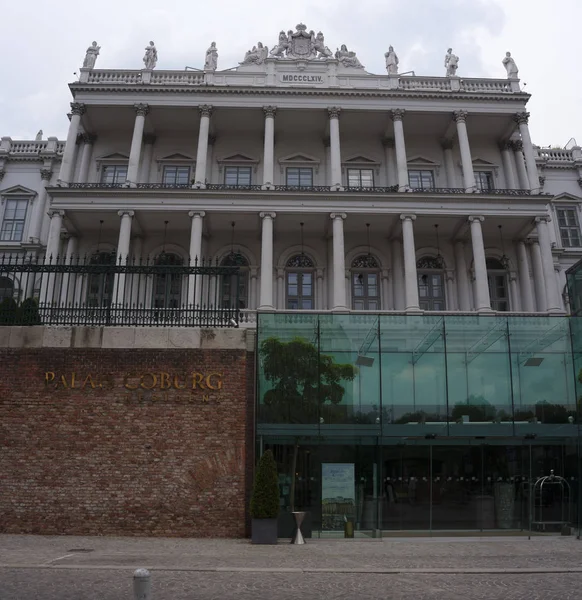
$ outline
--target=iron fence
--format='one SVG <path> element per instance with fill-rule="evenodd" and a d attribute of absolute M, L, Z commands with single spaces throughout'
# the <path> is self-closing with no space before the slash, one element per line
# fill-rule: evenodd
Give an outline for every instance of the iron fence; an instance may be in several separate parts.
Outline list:
<path fill-rule="evenodd" d="M 173 253 L 163 253 L 154 258 L 122 257 L 108 252 L 99 252 L 89 256 L 45 257 L 39 258 L 13 254 L 0 256 L 0 325 L 162 326 L 173 327 L 237 327 L 243 317 L 240 301 L 240 267 L 226 266 L 207 260 L 187 261 Z"/>

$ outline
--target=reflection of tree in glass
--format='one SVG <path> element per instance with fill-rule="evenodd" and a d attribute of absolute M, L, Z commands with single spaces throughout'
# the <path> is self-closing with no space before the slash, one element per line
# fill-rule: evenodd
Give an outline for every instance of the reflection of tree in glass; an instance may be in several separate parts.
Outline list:
<path fill-rule="evenodd" d="M 337 364 L 332 356 L 321 354 L 314 344 L 300 338 L 284 342 L 273 336 L 263 341 L 259 350 L 262 361 L 263 377 L 274 386 L 263 394 L 263 403 L 273 409 L 271 417 L 277 422 L 300 423 L 315 422 L 323 405 L 327 403 L 337 406 L 342 400 L 345 394 L 344 382 L 351 381 L 356 377 L 357 369 L 353 364 Z"/>
<path fill-rule="evenodd" d="M 459 420 L 464 416 L 468 416 L 470 420 L 475 422 L 486 421 L 492 421 L 496 415 L 496 409 L 482 396 L 478 396 L 470 395 L 465 402 L 459 402 L 453 408 L 451 416 L 452 420 Z"/>

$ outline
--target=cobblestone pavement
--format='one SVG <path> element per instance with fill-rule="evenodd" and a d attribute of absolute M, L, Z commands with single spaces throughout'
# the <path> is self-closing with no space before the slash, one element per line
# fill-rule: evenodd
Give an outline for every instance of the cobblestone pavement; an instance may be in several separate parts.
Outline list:
<path fill-rule="evenodd" d="M 275 600 L 299 597 L 360 600 L 369 598 L 404 599 L 529 599 L 578 598 L 582 583 L 582 542 L 570 537 L 504 538 L 406 538 L 375 540 L 309 540 L 305 546 L 293 546 L 282 540 L 277 546 L 253 546 L 246 540 L 224 540 L 0 535 L 0 600 L 132 600 L 132 573 L 138 566 L 152 569 L 154 600 L 269 599 Z"/>
<path fill-rule="evenodd" d="M 216 573 L 154 571 L 152 592 L 154 600 L 294 600 L 298 598 L 357 600 L 379 599 L 394 600 L 555 600 L 578 599 L 582 580 L 582 574 L 477 575 L 413 574 L 391 575 L 371 575 L 332 573 L 312 574 L 270 573 Z M 115 570 L 90 571 L 57 569 L 49 570 L 2 569 L 0 573 L 0 597 L 4 600 L 132 600 L 131 571 Z"/>

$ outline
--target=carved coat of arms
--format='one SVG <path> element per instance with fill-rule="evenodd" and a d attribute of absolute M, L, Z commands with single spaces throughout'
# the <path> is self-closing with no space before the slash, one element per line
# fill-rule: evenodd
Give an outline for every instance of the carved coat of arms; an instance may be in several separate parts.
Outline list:
<path fill-rule="evenodd" d="M 319 32 L 316 37 L 314 31 L 307 32 L 307 27 L 303 24 L 297 24 L 295 32 L 289 30 L 286 35 L 284 31 L 280 31 L 278 44 L 274 47 L 270 53 L 274 58 L 283 58 L 305 60 L 312 60 L 318 58 L 328 58 L 332 56 L 331 51 L 325 46 L 323 34 Z"/>

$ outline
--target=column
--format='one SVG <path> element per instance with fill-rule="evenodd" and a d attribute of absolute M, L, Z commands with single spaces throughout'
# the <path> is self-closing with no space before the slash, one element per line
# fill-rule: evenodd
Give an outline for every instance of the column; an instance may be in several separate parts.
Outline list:
<path fill-rule="evenodd" d="M 60 171 L 58 179 L 58 183 L 62 185 L 67 185 L 71 182 L 75 161 L 76 143 L 80 125 L 81 117 L 85 112 L 85 105 L 75 102 L 70 104 L 71 108 L 71 118 L 65 148 L 63 154 Z"/>
<path fill-rule="evenodd" d="M 143 295 L 145 290 L 143 285 L 140 286 L 140 280 L 141 276 L 138 274 L 132 274 L 130 298 L 127 300 L 131 307 L 137 307 L 143 305 Z M 139 265 L 141 262 L 143 250 L 143 238 L 138 235 L 133 237 L 133 242 L 131 246 L 131 260 L 132 264 Z"/>
<path fill-rule="evenodd" d="M 463 110 L 458 110 L 453 113 L 454 119 L 456 122 L 463 174 L 463 180 L 465 189 L 467 193 L 475 191 L 476 187 L 471 154 L 467 130 L 466 123 L 468 112 Z"/>
<path fill-rule="evenodd" d="M 331 213 L 333 236 L 333 303 L 332 310 L 347 311 L 346 300 L 345 267 L 345 258 L 344 235 L 343 220 L 348 216 L 344 213 Z"/>
<path fill-rule="evenodd" d="M 263 110 L 265 117 L 264 146 L 263 163 L 263 189 L 273 189 L 274 185 L 274 123 L 276 111 L 276 107 L 272 106 L 264 106 Z"/>
<path fill-rule="evenodd" d="M 519 189 L 529 190 L 530 186 L 528 174 L 526 170 L 525 161 L 522 149 L 523 149 L 523 145 L 521 140 L 516 140 L 511 143 L 514 150 L 514 155 L 516 164 L 517 174 L 517 178 L 519 182 Z"/>
<path fill-rule="evenodd" d="M 512 142 L 507 141 L 502 143 L 500 147 L 505 181 L 506 189 L 518 189 L 512 162 Z"/>
<path fill-rule="evenodd" d="M 465 243 L 461 240 L 456 241 L 454 246 L 455 252 L 455 259 L 457 275 L 457 282 L 458 304 L 460 311 L 466 312 L 471 310 L 470 302 L 469 281 L 465 252 Z"/>
<path fill-rule="evenodd" d="M 443 149 L 444 157 L 444 163 L 447 182 L 447 188 L 456 188 L 458 187 L 454 164 L 453 151 L 453 140 L 443 140 L 441 144 Z"/>
<path fill-rule="evenodd" d="M 393 285 L 394 303 L 394 308 L 397 310 L 404 310 L 405 303 L 404 286 L 404 276 L 402 252 L 402 244 L 400 240 L 394 239 L 392 242 L 392 259 L 393 277 L 394 281 Z"/>
<path fill-rule="evenodd" d="M 561 312 L 561 304 L 555 274 L 553 258 L 548 223 L 551 219 L 547 216 L 542 216 L 535 219 L 541 254 L 543 272 L 545 284 L 547 311 L 551 313 Z"/>
<path fill-rule="evenodd" d="M 538 240 L 532 240 L 530 251 L 531 251 L 531 258 L 534 284 L 535 294 L 535 300 L 536 310 L 539 312 L 545 312 L 547 309 L 547 303 L 545 286 L 541 253 L 540 246 Z"/>
<path fill-rule="evenodd" d="M 517 284 L 517 278 L 518 276 L 516 271 L 512 270 L 508 272 L 509 284 L 509 289 L 511 304 L 511 311 L 517 312 L 522 310 L 520 302 Z"/>
<path fill-rule="evenodd" d="M 202 265 L 202 240 L 204 211 L 191 211 L 187 213 L 191 220 L 191 230 L 189 252 L 189 262 L 190 266 L 198 266 Z M 190 275 L 188 286 L 188 307 L 195 309 L 199 307 L 202 299 L 202 293 L 203 279 L 197 275 Z"/>
<path fill-rule="evenodd" d="M 257 291 L 258 269 L 256 266 L 252 266 L 249 273 L 250 279 L 250 296 L 248 309 L 255 310 L 257 306 Z"/>
<path fill-rule="evenodd" d="M 331 173 L 331 186 L 332 190 L 342 190 L 341 165 L 341 151 L 339 125 L 339 116 L 341 109 L 337 107 L 328 108 L 330 137 L 330 151 Z"/>
<path fill-rule="evenodd" d="M 484 246 L 481 223 L 485 220 L 483 216 L 470 216 L 468 219 L 470 223 L 473 253 L 475 277 L 475 291 L 476 295 L 475 302 L 475 307 L 478 312 L 487 312 L 491 311 L 491 305 L 488 284 L 486 263 Z"/>
<path fill-rule="evenodd" d="M 126 184 L 134 188 L 138 180 L 139 169 L 141 156 L 145 118 L 149 110 L 148 104 L 134 104 L 136 115 L 130 153 Z"/>
<path fill-rule="evenodd" d="M 262 220 L 261 266 L 260 289 L 260 303 L 258 308 L 261 310 L 274 310 L 273 297 L 273 238 L 274 220 L 277 214 L 273 212 L 261 212 L 259 215 Z"/>
<path fill-rule="evenodd" d="M 208 105 L 199 105 L 200 119 L 200 124 L 198 141 L 194 187 L 200 189 L 206 188 L 206 169 L 210 120 L 212 113 L 212 106 Z"/>
<path fill-rule="evenodd" d="M 286 308 L 285 299 L 285 268 L 276 268 L 276 298 L 274 302 L 274 306 L 279 310 L 283 310 Z"/>
<path fill-rule="evenodd" d="M 393 288 L 392 283 L 390 279 L 390 269 L 382 269 L 380 274 L 381 280 L 381 286 L 382 292 L 381 303 L 380 310 L 392 310 L 394 306 L 393 293 Z"/>
<path fill-rule="evenodd" d="M 29 238 L 30 243 L 35 244 L 39 244 L 40 240 L 42 225 L 44 216 L 46 213 L 45 206 L 47 202 L 47 194 L 46 187 L 49 183 L 53 173 L 48 169 L 41 169 L 40 173 L 41 177 L 41 186 L 37 197 L 33 204 L 33 209 L 31 217 L 31 222 Z"/>
<path fill-rule="evenodd" d="M 76 281 L 77 275 L 72 273 L 64 273 L 62 277 L 61 292 L 61 301 L 60 299 L 61 306 L 70 306 L 74 300 L 74 294 L 76 286 Z M 74 257 L 77 252 L 77 237 L 69 234 L 65 254 L 65 265 L 71 265 L 74 261 Z"/>
<path fill-rule="evenodd" d="M 384 139 L 383 142 L 385 153 L 386 179 L 386 186 L 393 186 L 397 184 L 397 172 L 395 166 L 395 144 L 393 139 Z"/>
<path fill-rule="evenodd" d="M 61 210 L 52 210 L 48 212 L 50 221 L 47 246 L 46 251 L 45 264 L 50 265 L 54 265 L 58 263 L 60 250 L 61 232 L 65 212 Z M 55 273 L 49 273 L 47 277 L 42 277 L 41 284 L 41 288 L 40 301 L 51 304 L 54 301 Z"/>
<path fill-rule="evenodd" d="M 530 116 L 528 112 L 523 112 L 515 114 L 513 119 L 518 123 L 523 149 L 529 182 L 529 189 L 535 194 L 539 193 L 540 189 L 539 177 L 536 162 L 534 150 L 529 131 L 528 122 Z"/>
<path fill-rule="evenodd" d="M 397 170 L 397 182 L 399 187 L 399 191 L 405 191 L 409 189 L 408 170 L 404 135 L 403 124 L 403 118 L 405 114 L 405 109 L 395 109 L 391 111 L 391 117 L 393 121 Z"/>
<path fill-rule="evenodd" d="M 400 215 L 402 223 L 403 250 L 404 260 L 405 300 L 405 311 L 419 311 L 418 283 L 416 265 L 416 256 L 413 227 L 413 223 L 417 216 L 413 214 Z"/>
<path fill-rule="evenodd" d="M 455 273 L 454 269 L 445 269 L 446 295 L 446 309 L 452 311 L 457 310 L 458 304 L 456 300 L 455 289 Z"/>
<path fill-rule="evenodd" d="M 316 288 L 315 307 L 319 310 L 323 310 L 324 308 L 323 302 L 324 296 L 323 288 L 324 272 L 323 268 L 316 268 Z"/>
<path fill-rule="evenodd" d="M 526 312 L 534 312 L 535 310 L 533 299 L 533 295 L 530 276 L 530 270 L 525 243 L 523 240 L 517 243 L 518 272 L 519 276 L 519 282 L 521 293 L 521 309 Z"/>
<path fill-rule="evenodd" d="M 150 177 L 153 154 L 153 147 L 157 137 L 151 134 L 146 134 L 143 137 L 144 148 L 143 146 L 143 157 L 139 177 L 139 183 L 150 183 Z"/>
<path fill-rule="evenodd" d="M 117 248 L 116 264 L 121 265 L 126 265 L 129 258 L 132 221 L 134 215 L 134 211 L 126 211 L 120 210 L 117 215 L 121 218 Z M 115 305 L 125 305 L 125 281 L 126 277 L 125 273 L 119 273 L 115 275 L 112 302 Z"/>
<path fill-rule="evenodd" d="M 82 134 L 83 146 L 82 150 L 80 168 L 79 167 L 78 183 L 87 183 L 93 146 L 96 139 L 95 135 L 86 133 Z"/>

